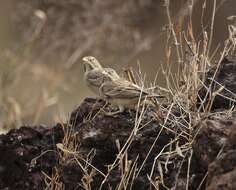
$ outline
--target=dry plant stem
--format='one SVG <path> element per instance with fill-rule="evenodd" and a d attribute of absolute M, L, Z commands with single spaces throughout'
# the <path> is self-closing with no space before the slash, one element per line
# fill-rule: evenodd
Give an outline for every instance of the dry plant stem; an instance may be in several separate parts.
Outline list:
<path fill-rule="evenodd" d="M 142 118 L 141 117 L 143 116 L 143 111 L 137 119 L 137 116 L 136 118 L 135 125 L 132 131 L 131 132 L 131 133 L 126 142 L 123 146 L 121 150 L 119 152 L 116 158 L 113 163 L 112 163 L 108 169 L 108 171 L 101 184 L 99 188 L 99 190 L 102 190 L 103 186 L 107 179 L 110 174 L 111 171 L 119 164 L 119 160 L 123 159 L 124 155 L 124 151 L 125 153 L 129 148 L 132 142 L 134 137 L 138 130 L 137 127 L 140 127 L 136 124 L 140 123 L 139 124 L 141 123 L 137 121 L 139 120 L 140 121 L 142 120 L 138 118 Z M 140 103 L 140 100 L 139 101 Z"/>
<path fill-rule="evenodd" d="M 205 30 L 204 23 L 204 15 L 206 8 L 206 0 L 204 0 L 203 5 L 202 3 L 202 8 L 201 21 L 202 34 L 204 34 Z"/>
<path fill-rule="evenodd" d="M 80 159 L 84 162 L 89 166 L 91 167 L 104 177 L 105 177 L 105 175 L 102 171 L 98 169 L 93 165 L 89 162 L 81 157 L 78 158 Z M 75 157 L 75 159 L 77 162 L 78 164 L 79 162 L 79 161 L 77 157 Z M 77 152 L 77 154 L 78 154 L 78 153 Z M 80 165 L 81 165 L 81 164 L 80 163 Z M 82 168 L 83 168 L 83 167 L 82 166 Z"/>
<path fill-rule="evenodd" d="M 155 190 L 159 190 L 160 188 L 159 187 L 159 183 L 155 184 L 157 183 L 155 182 L 150 178 L 151 177 L 147 175 L 147 177 L 150 183 L 150 190 L 153 185 L 154 189 L 155 187 Z M 157 185 L 158 185 L 158 186 L 157 187 Z M 152 185 L 152 186 L 151 186 L 151 185 Z"/>
<path fill-rule="evenodd" d="M 95 171 L 98 169 L 92 170 L 91 170 L 89 174 L 88 171 L 88 166 L 90 166 L 86 164 L 84 167 L 77 159 L 75 155 L 74 154 L 75 160 L 76 160 L 78 164 L 81 168 L 82 169 L 84 174 L 81 180 L 82 184 L 80 186 L 87 190 L 90 190 L 91 188 L 91 182 L 94 180 L 92 179 L 95 174 L 94 170 Z M 89 159 L 88 161 L 87 159 L 85 163 L 89 163 Z"/>
<path fill-rule="evenodd" d="M 176 174 L 175 179 L 175 183 L 174 190 L 176 190 L 178 179 L 183 165 L 186 157 L 188 153 L 189 152 L 186 152 L 182 160 L 181 161 L 180 166 Z"/>
<path fill-rule="evenodd" d="M 176 50 L 178 62 L 178 64 L 181 64 L 182 62 L 180 55 L 179 45 L 176 34 L 174 30 L 173 24 L 171 19 L 169 7 L 169 0 L 165 0 L 166 11 L 168 19 L 169 25 L 174 41 L 175 47 L 176 45 Z"/>
<path fill-rule="evenodd" d="M 197 37 L 198 40 L 200 38 L 202 34 L 204 35 L 205 31 L 207 28 L 212 22 L 212 20 L 207 22 L 208 23 L 204 26 L 203 20 L 204 16 L 204 12 L 206 11 L 202 12 L 201 18 L 202 32 L 202 33 L 200 33 Z M 223 0 L 219 3 L 218 4 L 215 10 L 215 13 L 217 13 L 217 12 L 220 8 L 227 0 Z M 203 5 L 202 9 L 205 10 L 206 8 L 206 2 L 208 1 L 205 0 L 203 4 Z"/>
<path fill-rule="evenodd" d="M 206 94 L 204 98 L 201 102 L 202 102 L 198 109 L 198 112 L 203 109 L 204 110 L 208 110 L 206 109 L 210 107 L 206 106 L 206 108 L 204 105 L 207 100 L 208 95 L 211 96 L 211 89 L 213 82 L 213 80 L 212 80 L 209 86 L 210 87 L 206 87 L 206 86 L 204 87 L 208 89 L 207 90 Z M 223 58 L 224 53 L 222 53 L 222 57 L 221 58 L 218 62 L 217 67 L 214 73 L 213 78 L 214 79 L 219 68 L 221 61 Z M 208 103 L 209 105 L 209 100 Z"/>
<path fill-rule="evenodd" d="M 96 117 L 100 112 L 104 110 L 104 109 L 108 104 L 108 102 L 105 103 L 104 106 L 95 113 L 93 117 L 94 110 L 96 107 L 99 100 L 96 100 L 95 104 L 92 106 L 92 108 L 86 117 L 86 121 L 90 121 L 96 118 Z"/>
<path fill-rule="evenodd" d="M 124 71 L 126 75 L 128 80 L 133 83 L 137 85 L 138 85 L 138 84 L 134 76 L 134 72 L 133 72 L 132 68 L 129 68 Z"/>
<path fill-rule="evenodd" d="M 190 171 L 191 161 L 193 153 L 193 151 L 191 148 L 190 152 L 190 156 L 188 158 L 188 165 L 187 176 L 186 189 L 187 190 L 189 189 L 189 185 Z"/>
<path fill-rule="evenodd" d="M 223 86 L 223 85 L 218 82 L 215 80 L 214 79 L 214 83 L 219 84 L 217 85 L 221 86 L 222 89 L 224 87 L 224 90 L 228 92 L 234 96 L 236 99 L 236 94 L 231 91 Z M 236 100 L 225 96 L 220 94 L 217 94 L 220 96 L 224 97 L 224 98 L 232 101 L 235 102 Z M 212 80 L 213 80 L 213 79 L 212 78 Z"/>
<path fill-rule="evenodd" d="M 129 180 L 131 185 L 130 189 L 132 189 L 133 179 L 134 181 L 136 170 L 137 172 L 137 164 L 138 156 L 137 156 L 133 163 L 133 164 L 130 170 L 129 171 L 127 178 L 127 182 L 126 186 L 128 186 L 129 182 L 128 184 Z"/>
<path fill-rule="evenodd" d="M 200 183 L 197 189 L 197 190 L 201 190 L 201 188 L 206 179 L 208 175 L 208 171 L 207 171 Z"/>
<path fill-rule="evenodd" d="M 209 59 L 210 63 L 212 61 L 215 56 L 216 56 L 218 51 L 219 51 L 220 47 L 220 45 L 219 43 L 213 52 L 210 58 Z"/>
<path fill-rule="evenodd" d="M 165 173 L 169 172 L 168 171 L 168 164 L 170 161 L 171 155 L 169 154 L 167 154 L 167 157 L 165 163 Z M 171 143 L 169 147 L 169 152 L 167 153 L 172 152 L 173 148 Z"/>
<path fill-rule="evenodd" d="M 197 189 L 198 190 L 200 190 L 208 175 L 208 171 L 207 171 L 200 183 Z M 216 157 L 216 159 L 219 158 L 225 146 L 225 145 L 224 143 L 221 149 L 220 149 Z"/>
<path fill-rule="evenodd" d="M 57 169 L 56 168 L 54 172 L 53 170 L 53 176 L 51 177 L 49 177 L 46 173 L 42 171 L 42 173 L 45 177 L 44 183 L 45 181 L 46 186 L 45 190 L 52 190 L 50 189 L 57 190 L 63 190 L 63 186 L 62 183 L 60 183 L 58 182 L 60 177 Z"/>
<path fill-rule="evenodd" d="M 85 172 L 87 170 L 82 169 L 84 168 L 78 159 L 82 160 L 86 165 L 91 167 L 99 173 L 104 177 L 106 176 L 103 172 L 98 169 L 86 160 L 78 155 L 81 153 L 77 152 L 71 151 L 66 148 L 66 146 L 64 149 L 63 144 L 57 144 L 57 148 L 58 148 L 63 152 L 67 154 L 70 154 L 74 156 L 74 158 L 77 162 L 80 167 L 81 165 L 81 169 Z"/>
<path fill-rule="evenodd" d="M 153 165 L 151 170 L 150 175 L 149 173 L 150 179 L 151 179 L 153 175 L 156 163 L 157 163 L 158 159 L 162 154 L 167 147 L 174 143 L 178 141 L 177 137 L 176 139 L 175 139 L 171 141 L 167 144 L 164 146 L 163 147 L 156 157 L 154 159 Z"/>
<path fill-rule="evenodd" d="M 225 52 L 226 48 L 225 50 L 226 46 L 223 51 L 220 59 L 219 60 L 215 71 L 210 84 L 208 88 L 207 92 L 204 99 L 205 101 L 202 102 L 205 102 L 208 96 L 209 94 L 210 98 L 210 101 L 209 99 L 207 106 L 206 104 L 206 108 L 207 112 L 209 112 L 211 108 L 210 106 L 212 99 L 211 100 L 212 96 L 211 98 L 212 94 L 211 91 L 213 83 L 214 80 L 219 69 L 221 63 L 225 55 Z M 199 108 L 200 111 L 201 109 L 200 110 L 201 106 L 203 106 L 202 104 Z"/>
<path fill-rule="evenodd" d="M 132 177 L 130 185 L 130 189 L 134 189 L 132 188 L 135 178 L 135 172 Z M 137 169 L 137 165 L 136 160 L 135 160 L 134 169 L 133 169 L 136 173 Z M 138 159 L 138 155 L 137 158 L 136 159 Z"/>
<path fill-rule="evenodd" d="M 157 163 L 157 167 L 159 172 L 161 184 L 164 186 L 165 186 L 164 179 L 163 169 L 162 168 L 161 163 L 159 160 Z"/>
<path fill-rule="evenodd" d="M 216 10 L 216 0 L 214 0 L 213 7 L 212 15 L 210 29 L 210 37 L 208 47 L 207 53 L 207 57 L 209 57 L 209 55 L 211 48 L 213 36 L 214 30 L 214 25 Z"/>
<path fill-rule="evenodd" d="M 130 181 L 131 175 L 135 176 L 135 168 L 137 167 L 137 163 L 138 155 L 136 158 L 133 163 L 133 165 L 128 159 L 128 155 L 126 154 L 128 154 L 126 151 L 125 156 L 125 162 L 124 166 L 121 162 L 120 164 L 121 169 L 123 169 L 121 176 L 122 176 L 121 181 L 119 183 L 118 187 L 115 189 L 120 190 L 127 189 L 128 186 Z"/>
<path fill-rule="evenodd" d="M 162 127 L 156 137 L 154 141 L 147 154 L 147 155 L 141 165 L 136 175 L 137 178 L 140 173 L 143 167 L 146 162 L 146 161 L 148 158 L 156 143 L 164 127 Z"/>

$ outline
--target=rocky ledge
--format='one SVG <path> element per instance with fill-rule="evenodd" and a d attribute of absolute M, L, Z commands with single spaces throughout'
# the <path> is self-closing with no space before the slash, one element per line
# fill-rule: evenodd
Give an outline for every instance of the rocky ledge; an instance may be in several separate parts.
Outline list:
<path fill-rule="evenodd" d="M 159 188 L 164 189 L 205 189 L 210 190 L 225 189 L 236 189 L 236 115 L 234 106 L 236 97 L 236 57 L 227 57 L 221 63 L 212 83 L 212 77 L 217 69 L 213 68 L 206 75 L 206 88 L 202 88 L 199 92 L 199 101 L 206 103 L 213 93 L 224 86 L 220 93 L 215 96 L 208 114 L 195 122 L 191 128 L 185 127 L 190 118 L 185 115 L 181 116 L 179 110 L 174 107 L 168 119 L 157 119 L 155 112 L 150 108 L 136 112 L 132 110 L 128 110 L 115 116 L 108 116 L 104 114 L 105 101 L 87 97 L 71 114 L 68 122 L 56 124 L 55 126 L 25 126 L 10 131 L 6 134 L 0 136 L 0 189 L 9 190 L 56 189 L 64 189 L 68 190 L 81 189 L 138 189 L 143 190 Z M 166 105 L 167 111 L 172 105 Z"/>

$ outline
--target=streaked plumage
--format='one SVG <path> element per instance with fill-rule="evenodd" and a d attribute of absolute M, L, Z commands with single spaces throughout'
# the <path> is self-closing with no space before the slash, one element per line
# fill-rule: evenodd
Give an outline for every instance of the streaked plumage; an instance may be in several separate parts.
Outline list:
<path fill-rule="evenodd" d="M 84 63 L 84 72 L 85 70 L 84 76 L 84 80 L 87 86 L 96 94 L 100 96 L 101 96 L 99 93 L 99 89 L 104 82 L 111 81 L 113 77 L 114 78 L 119 78 L 119 76 L 116 72 L 116 71 L 110 68 L 102 68 L 101 64 L 99 63 L 97 59 L 91 56 L 88 56 L 83 58 Z"/>
<path fill-rule="evenodd" d="M 119 111 L 112 113 L 111 115 L 118 113 L 123 111 L 125 107 L 132 108 L 138 105 L 139 100 L 144 101 L 142 100 L 155 97 L 157 98 L 161 98 L 164 96 L 159 96 L 155 94 L 150 93 L 143 89 L 139 86 L 125 79 L 120 77 L 116 72 L 116 71 L 111 68 L 103 68 L 97 60 L 93 57 L 90 56 L 83 58 L 85 68 L 85 72 L 84 76 L 87 86 L 95 93 L 102 98 L 106 100 L 110 103 L 119 107 Z"/>

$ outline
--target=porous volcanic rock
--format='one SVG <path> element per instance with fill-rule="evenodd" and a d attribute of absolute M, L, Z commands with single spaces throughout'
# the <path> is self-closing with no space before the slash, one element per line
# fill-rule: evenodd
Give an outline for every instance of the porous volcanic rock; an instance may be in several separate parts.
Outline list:
<path fill-rule="evenodd" d="M 132 189 L 145 189 L 149 188 L 150 184 L 148 177 L 153 167 L 152 179 L 155 180 L 160 176 L 160 169 L 154 163 L 155 158 L 164 148 L 169 143 L 174 139 L 179 132 L 181 126 L 170 125 L 168 130 L 162 127 L 159 120 L 154 117 L 152 108 L 148 108 L 140 121 L 134 110 L 128 110 L 115 116 L 108 116 L 103 112 L 105 101 L 92 98 L 86 98 L 72 113 L 69 121 L 67 125 L 59 124 L 51 128 L 43 126 L 33 128 L 24 126 L 19 129 L 10 131 L 8 134 L 0 136 L 0 155 L 0 164 L 1 168 L 0 173 L 1 189 L 42 189 L 47 186 L 44 182 L 46 177 L 43 173 L 52 177 L 55 173 L 59 174 L 58 182 L 65 190 L 82 189 L 81 185 L 83 180 L 85 180 L 85 172 L 78 163 L 78 159 L 84 166 L 86 160 L 90 159 L 90 165 L 87 165 L 87 172 L 94 172 L 91 184 L 92 189 L 98 189 L 104 178 L 101 173 L 106 174 L 108 170 L 107 166 L 113 163 L 123 148 L 129 146 L 125 150 L 127 161 L 132 164 L 135 161 L 137 168 L 143 164 L 138 176 L 133 180 Z M 166 185 L 170 187 L 174 186 L 178 187 L 182 184 L 174 184 L 179 167 L 184 169 L 178 176 L 185 184 L 186 168 L 186 164 L 183 165 L 181 156 L 175 156 L 169 159 L 163 155 L 157 161 L 163 161 L 169 160 L 168 169 L 163 175 L 163 179 Z M 122 176 L 122 169 L 117 166 L 107 175 L 107 180 L 103 185 L 102 189 L 116 188 L 120 183 Z M 64 152 L 56 145 L 64 143 L 66 138 L 72 148 L 74 143 L 77 144 L 77 148 L 73 148 L 74 152 L 78 152 L 78 154 Z M 178 140 L 179 146 L 187 142 L 186 138 L 180 136 Z M 192 167 L 191 176 L 198 176 L 194 171 L 195 167 Z M 139 122 L 139 130 L 134 131 L 134 127 Z M 193 187 L 194 184 L 192 180 L 188 186 Z M 67 136 L 69 132 L 73 134 L 67 139 Z M 130 182 L 127 187 L 132 187 Z M 127 140 L 131 144 L 126 144 Z M 175 142 L 172 146 L 176 146 Z"/>
<path fill-rule="evenodd" d="M 226 56 L 218 66 L 218 64 L 213 67 L 207 72 L 205 77 L 206 79 L 204 87 L 201 88 L 199 92 L 199 104 L 201 104 L 201 100 L 205 102 L 205 106 L 209 103 L 208 101 L 210 96 L 212 98 L 213 93 L 218 91 L 220 88 L 224 87 L 224 88 L 219 94 L 215 96 L 214 100 L 212 103 L 211 111 L 217 110 L 220 109 L 228 109 L 235 105 L 236 99 L 236 56 Z M 207 90 L 210 89 L 209 91 Z"/>
<path fill-rule="evenodd" d="M 127 189 L 143 190 L 154 189 L 153 183 L 163 189 L 169 188 L 181 190 L 187 187 L 192 190 L 199 189 L 216 190 L 220 189 L 231 190 L 236 189 L 236 139 L 236 115 L 235 110 L 227 110 L 233 104 L 229 100 L 216 96 L 212 108 L 212 112 L 205 113 L 203 118 L 191 128 L 183 127 L 188 118 L 178 113 L 180 109 L 177 105 L 173 106 L 173 110 L 168 120 L 158 117 L 157 110 L 150 107 L 142 111 L 128 110 L 113 116 L 108 116 L 104 112 L 116 110 L 111 105 L 107 105 L 103 100 L 92 98 L 86 98 L 71 114 L 67 123 L 57 124 L 51 127 L 43 126 L 25 126 L 10 131 L 4 135 L 0 135 L 0 189 L 7 190 L 26 190 L 52 188 L 69 190 L 84 189 L 86 184 L 92 189 L 115 189 L 120 185 L 126 184 Z M 236 85 L 234 79 L 236 75 L 234 59 L 225 58 L 218 70 L 216 76 L 217 81 L 225 85 L 231 92 L 223 91 L 225 96 L 230 96 L 232 101 L 235 97 L 230 93 L 235 91 Z M 120 166 L 131 167 L 136 174 L 134 178 L 124 178 L 126 170 Z M 198 93 L 204 98 L 204 88 Z M 213 91 L 220 87 L 215 84 Z M 116 160 L 122 160 L 121 164 L 117 164 Z M 212 70 L 206 76 L 211 76 Z M 167 109 L 172 105 L 166 105 Z M 111 165 L 115 166 L 111 171 Z M 180 146 L 185 147 L 180 150 Z"/>
<path fill-rule="evenodd" d="M 8 134 L 0 136 L 0 189 L 8 190 L 19 189 L 43 189 L 44 185 L 44 179 L 45 177 L 42 172 L 43 170 L 47 175 L 51 175 L 53 167 L 55 167 L 58 163 L 58 159 L 57 152 L 53 151 L 55 148 L 55 143 L 60 142 L 63 137 L 63 132 L 61 127 L 58 125 L 52 128 L 49 128 L 45 126 L 24 126 L 18 129 L 11 130 Z"/>

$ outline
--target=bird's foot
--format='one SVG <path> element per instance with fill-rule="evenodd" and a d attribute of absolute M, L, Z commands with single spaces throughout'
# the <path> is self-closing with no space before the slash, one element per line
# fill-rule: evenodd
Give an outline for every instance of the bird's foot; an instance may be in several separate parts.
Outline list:
<path fill-rule="evenodd" d="M 119 105 L 119 110 L 115 111 L 110 111 L 108 112 L 104 111 L 106 116 L 114 116 L 118 114 L 123 112 L 124 110 L 124 108 L 120 106 Z"/>
<path fill-rule="evenodd" d="M 111 111 L 103 113 L 107 116 L 114 116 L 122 112 L 118 111 L 120 110 L 112 112 Z"/>

